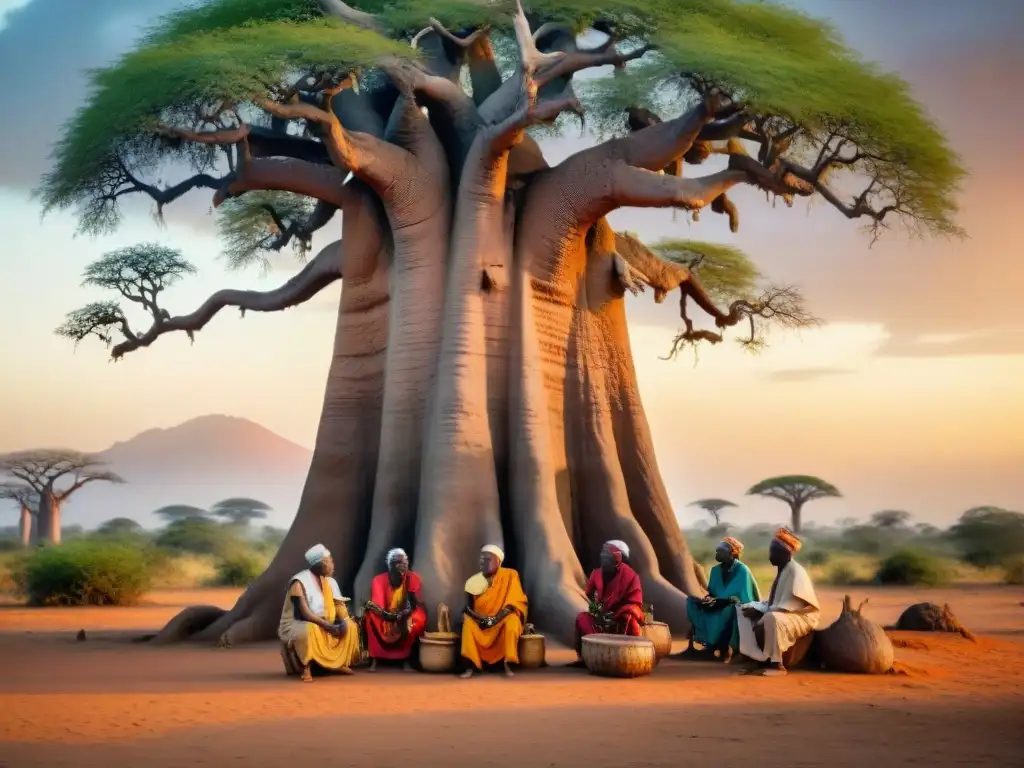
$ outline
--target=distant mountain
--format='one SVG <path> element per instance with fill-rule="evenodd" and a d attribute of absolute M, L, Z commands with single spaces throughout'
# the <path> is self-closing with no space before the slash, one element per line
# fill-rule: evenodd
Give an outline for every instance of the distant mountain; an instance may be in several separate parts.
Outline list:
<path fill-rule="evenodd" d="M 123 516 L 135 519 L 148 528 L 161 523 L 151 512 L 168 504 L 187 504 L 205 508 L 222 499 L 234 496 L 246 496 L 264 501 L 275 509 L 266 523 L 282 526 L 289 524 L 294 515 L 311 458 L 311 451 L 280 436 L 249 420 L 221 415 L 209 415 L 196 418 L 171 428 L 147 430 L 126 441 L 116 443 L 100 455 L 127 481 L 125 485 L 93 484 L 86 486 L 69 500 L 63 516 L 65 524 L 79 524 L 90 528 L 112 517 Z"/>

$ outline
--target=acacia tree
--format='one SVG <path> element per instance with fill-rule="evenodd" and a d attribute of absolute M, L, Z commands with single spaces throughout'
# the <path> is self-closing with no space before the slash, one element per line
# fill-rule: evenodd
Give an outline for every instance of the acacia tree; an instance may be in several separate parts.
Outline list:
<path fill-rule="evenodd" d="M 341 239 L 324 248 L 279 293 L 217 293 L 193 314 L 156 318 L 151 330 L 113 345 L 116 359 L 173 331 L 197 332 L 222 307 L 284 309 L 344 276 L 334 347 L 312 464 L 293 525 L 273 562 L 232 609 L 211 623 L 187 612 L 174 623 L 184 633 L 229 643 L 274 636 L 283 590 L 309 544 L 322 540 L 335 554 L 339 580 L 361 603 L 388 547 L 409 549 L 431 600 L 459 604 L 481 544 L 497 541 L 522 574 L 535 620 L 566 641 L 583 602 L 583 574 L 608 538 L 628 540 L 647 596 L 679 631 L 685 628 L 684 597 L 702 592 L 658 469 L 633 369 L 623 297 L 646 283 L 658 299 L 679 288 L 686 343 L 706 338 L 684 321 L 689 301 L 708 313 L 720 331 L 747 319 L 756 308 L 740 303 L 721 310 L 692 274 L 610 227 L 605 217 L 619 207 L 713 208 L 738 222 L 728 190 L 750 184 L 785 200 L 816 196 L 876 232 L 900 220 L 916 230 L 955 234 L 953 193 L 961 173 L 955 156 L 901 81 L 859 61 L 828 27 L 780 6 L 720 0 L 530 0 L 528 15 L 506 0 L 364 0 L 358 10 L 339 0 L 212 0 L 168 16 L 118 63 L 95 74 L 89 99 L 64 132 L 41 192 L 47 208 L 76 207 L 85 232 L 105 232 L 118 224 L 120 202 L 131 194 L 149 195 L 159 210 L 192 189 L 209 189 L 231 225 L 233 253 L 258 257 L 277 234 L 314 231 L 342 209 Z M 558 120 L 563 113 L 586 113 L 589 124 L 615 135 L 550 168 L 528 127 Z M 259 192 L 308 198 L 308 219 L 284 216 Z M 187 161 L 195 173 L 171 185 L 156 183 L 159 173 Z M 575 72 L 612 64 L 617 76 L 576 84 Z M 701 177 L 683 174 L 711 157 L 725 166 Z M 580 47 L 579 31 L 603 38 L 595 47 Z"/>
<path fill-rule="evenodd" d="M 871 525 L 886 529 L 896 529 L 905 528 L 912 519 L 912 515 L 908 511 L 886 509 L 873 513 L 870 518 Z"/>
<path fill-rule="evenodd" d="M 20 513 L 19 520 L 19 540 L 23 546 L 27 546 L 32 542 L 35 532 L 33 523 L 38 507 L 39 497 L 35 490 L 27 484 L 11 483 L 0 483 L 0 499 L 12 501 L 18 504 Z"/>
<path fill-rule="evenodd" d="M 0 473 L 5 473 L 12 476 L 32 489 L 38 496 L 38 506 L 36 516 L 36 541 L 59 544 L 61 539 L 61 510 L 67 499 L 87 483 L 98 481 L 124 483 L 121 477 L 105 468 L 105 463 L 98 455 L 63 449 L 41 449 L 11 453 L 0 456 Z"/>
<path fill-rule="evenodd" d="M 722 510 L 727 508 L 736 507 L 737 505 L 727 500 L 714 498 L 709 498 L 691 502 L 689 506 L 695 506 L 702 509 L 713 517 L 715 527 L 719 526 L 721 522 L 720 518 Z"/>
<path fill-rule="evenodd" d="M 179 504 L 175 505 L 167 505 L 156 510 L 152 513 L 161 518 L 168 524 L 181 520 L 190 519 L 203 518 L 207 518 L 207 510 L 189 505 Z"/>
<path fill-rule="evenodd" d="M 242 497 L 233 497 L 218 502 L 211 507 L 210 513 L 214 516 L 223 518 L 231 524 L 238 526 L 247 526 L 254 520 L 266 518 L 268 512 L 272 511 L 271 507 L 264 502 L 254 499 Z"/>
<path fill-rule="evenodd" d="M 791 527 L 793 531 L 799 533 L 801 529 L 803 508 L 807 502 L 817 499 L 829 497 L 841 497 L 841 493 L 834 486 L 819 478 L 813 476 L 791 475 L 770 478 L 757 483 L 747 491 L 747 495 L 757 495 L 780 500 L 789 506 L 791 513 Z"/>

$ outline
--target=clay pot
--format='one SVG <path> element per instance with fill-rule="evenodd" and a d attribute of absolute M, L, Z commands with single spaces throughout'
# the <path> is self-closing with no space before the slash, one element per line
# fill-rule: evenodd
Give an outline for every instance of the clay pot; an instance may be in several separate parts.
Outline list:
<path fill-rule="evenodd" d="M 665 622 L 651 622 L 642 626 L 643 636 L 650 640 L 654 645 L 656 658 L 655 665 L 662 659 L 670 655 L 672 650 L 672 637 L 670 628 Z"/>
<path fill-rule="evenodd" d="M 529 669 L 535 669 L 545 666 L 545 639 L 543 635 L 539 634 L 524 634 L 519 637 L 518 646 L 519 664 L 520 668 Z"/>
<path fill-rule="evenodd" d="M 629 678 L 651 674 L 656 662 L 655 646 L 653 642 L 645 637 L 636 637 L 602 634 L 595 634 L 582 637 L 582 656 L 587 669 L 593 674 L 603 676 Z"/>

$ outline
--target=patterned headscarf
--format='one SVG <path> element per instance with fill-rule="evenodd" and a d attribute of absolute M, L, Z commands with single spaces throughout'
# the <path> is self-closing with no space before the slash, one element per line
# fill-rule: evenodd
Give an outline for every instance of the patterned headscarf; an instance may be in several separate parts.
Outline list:
<path fill-rule="evenodd" d="M 305 558 L 307 563 L 310 567 L 314 567 L 324 560 L 324 558 L 330 555 L 329 550 L 322 544 L 318 543 L 305 552 Z"/>
<path fill-rule="evenodd" d="M 728 548 L 734 558 L 738 558 L 741 556 L 745 546 L 736 538 L 727 536 L 721 541 L 720 546 L 724 546 Z"/>
<path fill-rule="evenodd" d="M 773 538 L 794 554 L 800 550 L 802 546 L 801 540 L 792 530 L 787 527 L 781 527 L 776 532 Z"/>
<path fill-rule="evenodd" d="M 406 552 L 401 548 L 394 548 L 389 550 L 386 556 L 386 566 L 389 570 L 392 564 L 401 557 L 408 557 Z"/>

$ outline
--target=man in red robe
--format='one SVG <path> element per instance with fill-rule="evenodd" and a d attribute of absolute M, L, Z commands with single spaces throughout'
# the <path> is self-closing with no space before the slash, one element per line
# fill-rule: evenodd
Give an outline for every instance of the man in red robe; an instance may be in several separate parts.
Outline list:
<path fill-rule="evenodd" d="M 368 650 L 371 661 L 369 671 L 376 671 L 378 660 L 402 661 L 405 670 L 411 670 L 409 661 L 415 644 L 426 628 L 426 613 L 423 603 L 421 578 L 410 569 L 408 556 L 403 549 L 392 549 L 386 556 L 387 571 L 376 576 L 371 583 L 371 596 L 365 607 L 364 621 Z"/>
<path fill-rule="evenodd" d="M 623 541 L 611 540 L 603 546 L 600 558 L 601 566 L 591 573 L 585 589 L 590 606 L 588 611 L 579 613 L 576 622 L 576 651 L 579 658 L 575 665 L 582 665 L 582 638 L 588 634 L 602 633 L 641 636 L 641 627 L 644 621 L 640 576 L 623 560 L 629 556 L 628 546 Z"/>

